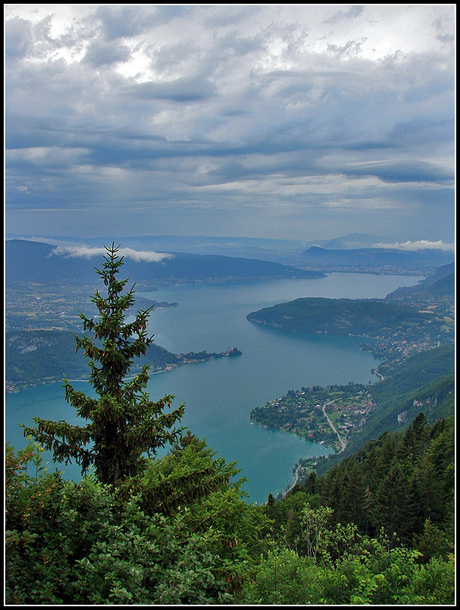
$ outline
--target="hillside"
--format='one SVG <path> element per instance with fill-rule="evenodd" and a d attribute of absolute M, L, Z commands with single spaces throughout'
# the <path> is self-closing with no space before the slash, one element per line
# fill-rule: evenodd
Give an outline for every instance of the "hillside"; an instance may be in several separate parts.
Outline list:
<path fill-rule="evenodd" d="M 71 332 L 55 330 L 38 330 L 34 331 L 6 332 L 5 348 L 6 364 L 5 370 L 7 386 L 13 384 L 22 387 L 55 381 L 61 381 L 64 375 L 70 379 L 88 379 L 89 371 L 87 360 L 80 349 L 75 354 L 75 341 Z M 175 364 L 179 362 L 178 356 L 169 352 L 160 346 L 153 344 L 144 359 L 152 363 L 154 369 L 163 369 L 170 364 Z"/>
<path fill-rule="evenodd" d="M 454 346 L 447 346 L 422 352 L 408 358 L 395 369 L 392 374 L 379 383 L 373 385 L 370 391 L 379 407 L 370 419 L 363 433 L 363 439 L 374 438 L 386 430 L 395 430 L 411 421 L 420 411 L 424 412 L 428 420 L 432 423 L 441 417 L 453 415 L 454 365 Z"/>
<path fill-rule="evenodd" d="M 408 304 L 420 304 L 424 301 L 430 300 L 431 304 L 442 305 L 450 304 L 454 295 L 455 283 L 455 269 L 454 262 L 437 268 L 434 272 L 419 282 L 417 286 L 401 287 L 390 293 L 385 298 L 386 301 L 401 302 Z"/>
<path fill-rule="evenodd" d="M 280 304 L 254 312 L 247 315 L 249 321 L 285 329 L 291 331 L 306 333 L 320 333 L 349 334 L 376 337 L 382 335 L 384 331 L 391 331 L 402 327 L 419 326 L 429 322 L 429 317 L 413 308 L 407 306 L 380 301 L 318 298 L 308 297 Z"/>
<path fill-rule="evenodd" d="M 423 284 L 421 285 L 425 284 L 429 285 L 433 284 L 439 280 L 455 274 L 455 266 L 454 262 L 438 267 L 433 273 L 419 283 Z"/>
<path fill-rule="evenodd" d="M 381 527 L 398 535 L 397 543 L 420 548 L 421 553 L 446 553 L 448 548 L 453 549 L 454 540 L 455 448 L 455 426 L 454 417 L 439 420 L 430 425 L 422 411 L 404 432 L 394 433 L 386 432 L 331 469 L 317 480 L 316 491 L 320 493 L 322 503 L 326 504 L 334 510 L 334 523 L 355 523 L 361 531 L 376 535 Z M 434 525 L 436 531 L 431 530 L 432 540 L 422 534 Z"/>
<path fill-rule="evenodd" d="M 56 330 L 33 330 L 29 331 L 6 332 L 5 345 L 5 382 L 7 391 L 14 391 L 41 384 L 62 381 L 64 375 L 69 379 L 80 379 L 87 380 L 89 376 L 88 362 L 81 350 L 75 352 L 75 340 L 71 332 Z M 150 372 L 159 372 L 171 367 L 227 356 L 238 356 L 241 352 L 235 348 L 229 348 L 225 353 L 191 352 L 184 354 L 173 354 L 157 344 L 152 344 L 147 350 L 146 354 L 137 359 L 131 371 L 135 374 L 143 364 L 151 364 Z"/>
<path fill-rule="evenodd" d="M 359 434 L 351 437 L 343 454 L 334 456 L 327 460 L 320 460 L 316 469 L 318 474 L 322 474 L 332 466 L 361 448 L 365 443 L 377 438 L 387 431 L 394 432 L 405 430 L 419 413 L 424 413 L 428 422 L 433 425 L 438 419 L 450 417 L 455 414 L 454 396 L 455 392 L 454 349 L 452 345 L 422 352 L 408 358 L 394 369 L 393 373 L 383 381 L 370 385 L 368 390 L 377 407 L 370 412 Z"/>
<path fill-rule="evenodd" d="M 169 283 L 181 281 L 188 282 L 247 281 L 260 279 L 313 278 L 324 277 L 323 273 L 316 271 L 306 271 L 278 263 L 253 259 L 214 255 L 203 255 L 172 252 L 170 257 L 164 258 L 159 262 L 134 262 L 131 258 L 125 257 L 124 267 L 127 275 L 133 282 Z M 93 285 L 95 278 L 94 267 L 98 260 L 81 257 L 73 257 L 54 254 L 55 246 L 43 243 L 20 240 L 8 240 L 6 244 L 5 251 L 6 263 L 5 268 L 7 285 L 12 282 L 33 282 L 37 283 L 68 282 Z"/>
<path fill-rule="evenodd" d="M 455 278 L 453 272 L 451 274 L 434 282 L 429 288 L 429 292 L 435 295 L 446 296 L 454 296 L 455 284 Z"/>

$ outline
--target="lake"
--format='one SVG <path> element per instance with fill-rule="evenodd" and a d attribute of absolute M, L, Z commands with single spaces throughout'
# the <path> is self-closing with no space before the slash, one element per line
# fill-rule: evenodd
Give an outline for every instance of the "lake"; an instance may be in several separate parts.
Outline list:
<path fill-rule="evenodd" d="M 154 310 L 150 318 L 150 328 L 156 343 L 175 353 L 194 351 L 223 352 L 229 347 L 238 347 L 243 355 L 233 358 L 224 358 L 177 368 L 151 377 L 149 383 L 150 398 L 156 400 L 168 393 L 175 396 L 174 407 L 185 402 L 186 408 L 182 423 L 229 462 L 237 461 L 242 475 L 249 480 L 243 485 L 249 495 L 248 501 L 264 503 L 269 493 L 282 492 L 292 479 L 292 469 L 299 458 L 324 455 L 333 451 L 321 445 L 303 440 L 285 432 L 268 430 L 250 422 L 249 415 L 251 410 L 302 386 L 376 382 L 378 378 L 370 373 L 378 364 L 371 354 L 359 351 L 360 337 L 320 335 L 300 335 L 254 324 L 246 320 L 247 314 L 258 309 L 301 297 L 358 298 L 381 298 L 398 287 L 418 284 L 421 276 L 392 276 L 365 274 L 332 273 L 325 278 L 309 280 L 270 280 L 252 283 L 206 284 L 171 286 L 149 293 L 138 291 L 138 295 L 161 301 L 177 302 L 179 306 Z M 54 420 L 65 419 L 72 423 L 79 423 L 74 410 L 66 404 L 61 384 L 55 383 L 6 395 L 6 440 L 19 449 L 26 444 L 17 422 L 32 425 L 32 416 Z M 79 470 L 74 466 L 58 465 L 68 478 L 79 479 Z M 91 394 L 91 388 L 85 382 L 75 382 L 74 387 Z"/>

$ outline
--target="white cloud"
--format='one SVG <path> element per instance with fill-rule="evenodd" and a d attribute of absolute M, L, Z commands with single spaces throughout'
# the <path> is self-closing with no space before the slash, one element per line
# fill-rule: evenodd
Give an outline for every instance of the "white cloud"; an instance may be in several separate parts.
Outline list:
<path fill-rule="evenodd" d="M 106 254 L 106 248 L 82 246 L 59 246 L 52 251 L 53 254 L 68 257 L 78 257 L 90 259 L 97 256 L 99 257 Z M 159 253 L 152 251 L 139 251 L 129 248 L 120 248 L 118 252 L 119 256 L 129 258 L 137 262 L 160 262 L 166 259 L 174 258 L 173 254 L 163 253 Z"/>
<path fill-rule="evenodd" d="M 174 258 L 173 254 L 163 253 L 159 253 L 152 251 L 137 251 L 130 248 L 121 248 L 119 251 L 120 256 L 124 256 L 130 258 L 136 262 L 160 262 L 166 259 Z"/>
<path fill-rule="evenodd" d="M 446 251 L 454 251 L 455 249 L 454 243 L 445 243 L 441 240 L 436 242 L 427 240 L 418 240 L 416 241 L 408 241 L 401 243 L 398 242 L 394 243 L 376 243 L 371 247 L 375 248 L 394 249 L 412 251 L 431 249 Z"/>

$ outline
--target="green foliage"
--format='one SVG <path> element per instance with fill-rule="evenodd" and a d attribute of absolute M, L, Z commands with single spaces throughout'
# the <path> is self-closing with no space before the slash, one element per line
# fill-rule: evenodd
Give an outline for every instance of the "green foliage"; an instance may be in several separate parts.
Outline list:
<path fill-rule="evenodd" d="M 323 605 L 331 604 L 351 605 L 443 604 L 452 604 L 454 600 L 454 564 L 452 560 L 433 559 L 427 566 L 417 564 L 417 552 L 402 548 L 391 548 L 385 538 L 379 539 L 364 538 L 354 541 L 348 536 L 348 550 L 337 562 L 331 563 L 328 559 L 316 561 L 310 557 L 302 557 L 289 549 L 275 549 L 268 554 L 245 583 L 237 601 L 242 604 L 306 604 Z"/>
<path fill-rule="evenodd" d="M 86 426 L 73 426 L 63 421 L 55 422 L 34 418 L 38 428 L 23 427 L 25 435 L 31 435 L 47 449 L 53 451 L 54 459 L 59 462 L 75 460 L 81 467 L 83 475 L 92 464 L 99 480 L 115 485 L 126 477 L 132 477 L 144 470 L 147 462 L 144 453 L 155 454 L 157 448 L 176 440 L 179 431 L 172 427 L 183 415 L 183 406 L 164 414 L 171 407 L 172 396 L 168 395 L 156 402 L 151 402 L 146 388 L 148 380 L 148 363 L 141 367 L 141 371 L 131 379 L 127 378 L 135 357 L 143 356 L 153 340 L 147 333 L 147 323 L 150 309 L 138 312 L 133 322 L 125 323 L 125 313 L 134 303 L 134 287 L 122 295 L 127 280 L 118 281 L 117 277 L 124 258 L 118 258 L 118 249 L 112 244 L 112 248 L 107 248 L 102 271 L 97 270 L 107 288 L 107 297 L 103 298 L 97 290 L 92 298 L 100 314 L 97 322 L 80 313 L 84 330 L 93 334 L 94 340 L 86 335 L 79 337 L 75 336 L 76 349 L 82 349 L 90 367 L 90 382 L 96 391 L 98 398 L 92 398 L 74 389 L 67 379 L 64 380 L 65 396 L 80 417 L 90 421 Z"/>
<path fill-rule="evenodd" d="M 207 448 L 205 440 L 201 441 L 188 431 L 187 435 L 182 437 L 170 453 L 159 460 L 150 461 L 143 477 L 135 479 L 126 480 L 125 484 L 120 488 L 120 494 L 124 494 L 130 489 L 130 485 L 137 485 L 136 491 L 141 492 L 146 511 L 169 513 L 182 505 L 187 505 L 198 499 L 200 500 L 212 492 L 229 485 L 231 477 L 235 476 L 239 471 L 236 467 L 236 463 L 227 464 L 223 458 L 213 459 L 214 454 L 211 448 Z"/>
<path fill-rule="evenodd" d="M 434 523 L 428 518 L 413 550 L 404 546 L 393 536 L 381 530 L 374 538 L 360 532 L 356 524 L 339 521 L 333 510 L 320 502 L 320 496 L 299 490 L 278 501 L 272 500 L 266 507 L 247 505 L 241 488 L 242 480 L 231 481 L 239 470 L 215 455 L 205 442 L 188 433 L 161 459 L 149 462 L 138 489 L 123 497 L 123 488 L 100 483 L 91 474 L 78 483 L 62 480 L 59 473 L 47 473 L 41 461 L 41 448 L 31 444 L 16 455 L 8 444 L 6 451 L 6 602 L 13 604 L 207 604 L 219 603 L 266 604 L 452 604 L 454 597 L 454 561 L 442 518 Z M 381 456 L 376 459 L 377 442 L 366 454 L 378 469 L 392 463 L 390 459 L 421 454 L 420 463 L 436 464 L 440 469 L 448 459 L 438 453 L 447 448 L 452 429 L 448 421 L 431 428 L 420 417 L 409 434 L 393 439 L 390 433 L 381 441 Z M 157 488 L 165 480 L 182 492 L 181 504 L 164 505 L 160 514 L 145 502 L 150 488 Z M 213 486 L 195 495 L 186 476 L 205 470 L 215 473 Z M 36 474 L 28 475 L 25 470 L 28 462 L 36 466 Z M 321 476 L 314 485 L 324 492 Z M 424 449 L 420 439 L 431 439 Z M 414 473 L 422 468 L 415 462 Z"/>
<path fill-rule="evenodd" d="M 242 591 L 236 600 L 241 604 L 312 604 L 319 603 L 319 583 L 321 576 L 319 571 L 313 562 L 300 557 L 295 551 L 287 549 L 276 549 L 269 552 L 267 557 L 262 559 L 257 569 L 245 583 Z"/>
<path fill-rule="evenodd" d="M 212 543 L 213 550 L 225 563 L 226 577 L 232 588 L 237 587 L 244 572 L 244 566 L 266 550 L 266 539 L 270 526 L 270 520 L 261 506 L 249 505 L 244 499 L 246 495 L 242 487 L 245 478 L 234 480 L 239 471 L 234 463 L 227 464 L 223 458 L 215 458 L 215 453 L 204 442 L 188 432 L 169 454 L 158 460 L 150 462 L 141 486 L 147 493 L 142 492 L 139 501 L 146 511 L 159 510 L 150 501 L 152 487 L 162 500 L 160 509 L 180 520 L 190 533 L 206 536 Z M 164 494 L 165 486 L 172 491 L 170 498 Z M 196 483 L 195 478 L 202 481 Z"/>
<path fill-rule="evenodd" d="M 379 335 L 383 329 L 389 331 L 429 323 L 429 317 L 425 314 L 420 313 L 413 307 L 380 301 L 342 299 L 312 298 L 301 298 L 285 303 L 280 304 L 248 314 L 248 320 L 283 328 L 292 331 L 309 333 L 326 332 L 337 334 L 350 334 L 373 336 Z"/>
<path fill-rule="evenodd" d="M 149 464 L 139 493 L 121 497 L 121 489 L 99 482 L 91 474 L 77 483 L 62 480 L 58 473 L 50 474 L 43 472 L 36 478 L 24 474 L 23 469 L 27 462 L 40 455 L 32 445 L 15 456 L 11 447 L 7 448 L 6 562 L 7 602 L 17 604 L 50 603 L 114 604 L 188 604 L 221 603 L 231 599 L 231 594 L 238 590 L 250 563 L 266 549 L 265 531 L 269 524 L 262 507 L 250 506 L 242 499 L 241 481 L 231 482 L 226 479 L 238 470 L 221 459 L 213 459 L 213 453 L 204 442 L 189 435 L 167 457 Z M 216 487 L 199 498 L 184 493 L 182 505 L 163 514 L 145 509 L 145 489 L 164 475 L 181 477 L 184 471 L 200 471 L 204 465 L 215 470 Z"/>
<path fill-rule="evenodd" d="M 405 433 L 385 433 L 379 440 L 366 444 L 364 448 L 332 468 L 315 483 L 320 494 L 322 503 L 334 509 L 334 520 L 344 522 L 353 522 L 358 526 L 361 533 L 375 535 L 382 526 L 389 535 L 396 534 L 402 543 L 412 547 L 425 536 L 425 552 L 427 560 L 431 555 L 427 552 L 429 547 L 445 557 L 453 547 L 454 499 L 454 421 L 452 417 L 447 420 L 440 420 L 433 426 L 428 425 L 424 414 L 419 414 Z M 442 532 L 440 539 L 449 541 L 436 546 L 428 543 L 428 533 L 423 534 L 427 518 Z"/>
<path fill-rule="evenodd" d="M 87 361 L 82 351 L 75 354 L 75 340 L 70 332 L 61 330 L 30 330 L 26 331 L 11 331 L 6 333 L 5 342 L 5 374 L 7 382 L 12 382 L 23 387 L 34 384 L 61 380 L 64 374 L 68 379 L 85 379 L 89 377 Z M 155 370 L 162 370 L 168 365 L 177 365 L 180 361 L 178 356 L 153 343 L 146 350 L 145 356 L 139 357 L 139 364 L 146 363 Z"/>
<path fill-rule="evenodd" d="M 314 510 L 308 504 L 302 509 L 301 520 L 301 537 L 305 547 L 305 553 L 307 557 L 316 558 L 319 551 L 322 545 L 322 540 L 333 512 L 332 508 L 326 507 L 320 507 Z"/>
<path fill-rule="evenodd" d="M 215 573 L 219 560 L 209 549 L 209 540 L 204 536 L 190 535 L 183 526 L 160 515 L 145 516 L 133 498 L 125 503 L 115 522 L 102 525 L 98 533 L 98 538 L 89 550 L 87 556 L 78 561 L 74 571 L 76 578 L 73 584 L 74 602 L 98 604 L 106 603 L 129 604 L 191 604 L 208 603 L 212 601 L 225 599 L 225 582 L 220 580 Z"/>
<path fill-rule="evenodd" d="M 31 492 L 28 505 L 31 513 L 24 513 L 27 521 L 23 530 L 7 530 L 7 599 L 13 603 L 79 603 L 83 604 L 124 603 L 204 603 L 225 598 L 226 582 L 220 581 L 217 571 L 220 561 L 211 551 L 209 541 L 205 536 L 192 535 L 179 523 L 172 521 L 161 515 L 146 516 L 137 505 L 134 497 L 120 505 L 109 488 L 97 482 L 91 477 L 87 477 L 78 484 L 59 481 L 51 488 L 48 478 Z M 37 498 L 43 498 L 46 493 L 46 499 L 37 503 Z"/>

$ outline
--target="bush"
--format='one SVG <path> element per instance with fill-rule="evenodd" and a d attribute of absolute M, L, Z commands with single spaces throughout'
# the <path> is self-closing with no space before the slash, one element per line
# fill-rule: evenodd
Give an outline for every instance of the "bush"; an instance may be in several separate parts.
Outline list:
<path fill-rule="evenodd" d="M 7 447 L 6 602 L 13 604 L 200 604 L 229 602 L 240 584 L 253 555 L 264 547 L 263 528 L 267 520 L 261 507 L 249 506 L 241 497 L 240 482 L 232 483 L 227 478 L 237 471 L 233 464 L 228 465 L 220 458 L 216 460 L 203 441 L 189 438 L 188 444 L 148 466 L 145 476 L 138 479 L 140 493 L 122 494 L 111 485 L 100 483 L 90 474 L 77 483 L 63 480 L 58 472 L 51 474 L 41 469 L 40 447 L 31 445 L 16 456 L 11 448 Z M 167 505 L 166 514 L 144 509 L 150 485 L 157 491 L 165 479 L 174 489 L 185 483 L 181 506 Z M 209 469 L 214 488 L 195 497 L 188 485 L 189 475 Z M 31 459 L 37 462 L 37 477 L 27 475 L 26 468 Z"/>
<path fill-rule="evenodd" d="M 276 549 L 271 551 L 266 558 L 262 558 L 258 567 L 254 570 L 251 578 L 246 580 L 238 600 L 244 604 L 324 604 L 351 605 L 454 604 L 454 559 L 447 562 L 435 557 L 426 565 L 418 565 L 417 560 L 419 553 L 402 547 L 390 548 L 387 540 L 363 538 L 338 559 L 333 561 L 328 557 L 321 559 L 310 557 L 301 557 L 294 551 L 287 549 Z"/>

